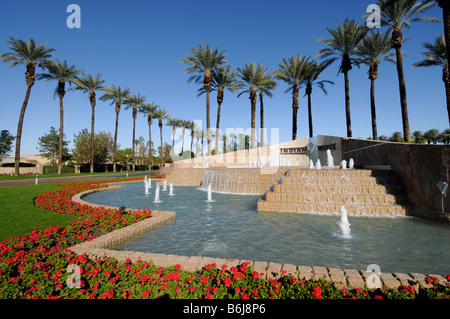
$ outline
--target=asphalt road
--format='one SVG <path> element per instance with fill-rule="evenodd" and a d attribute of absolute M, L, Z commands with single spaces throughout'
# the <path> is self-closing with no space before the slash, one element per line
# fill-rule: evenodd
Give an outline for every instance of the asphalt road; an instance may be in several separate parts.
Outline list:
<path fill-rule="evenodd" d="M 41 177 L 38 178 L 38 184 L 54 183 L 58 183 L 73 182 L 85 180 L 94 180 L 116 178 L 121 177 L 125 177 L 128 175 L 125 173 L 119 173 L 115 174 L 87 175 L 79 176 L 57 177 L 53 177 L 49 178 Z M 30 179 L 3 180 L 0 180 L 0 187 L 16 186 L 29 185 L 35 185 L 35 178 Z M 141 172 L 135 173 L 129 172 L 128 177 L 140 176 L 144 176 L 150 173 Z"/>

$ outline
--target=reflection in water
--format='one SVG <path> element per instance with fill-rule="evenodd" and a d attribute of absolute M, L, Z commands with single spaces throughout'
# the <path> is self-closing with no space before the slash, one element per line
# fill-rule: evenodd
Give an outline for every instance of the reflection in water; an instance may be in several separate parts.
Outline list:
<path fill-rule="evenodd" d="M 146 195 L 141 183 L 124 184 L 122 189 L 96 193 L 83 197 L 87 201 L 104 205 L 117 206 L 125 206 L 129 208 L 176 211 L 176 218 L 122 244 L 117 249 L 190 256 L 201 255 L 222 258 L 232 258 L 241 260 L 268 261 L 301 265 L 362 269 L 366 269 L 369 264 L 378 264 L 383 272 L 408 272 L 446 274 L 450 273 L 450 253 L 447 246 L 450 241 L 450 225 L 411 218 L 385 218 L 348 216 L 351 227 L 351 238 L 343 238 L 339 224 L 340 214 L 332 215 L 273 213 L 256 213 L 256 204 L 260 196 L 248 195 L 248 196 L 213 193 L 213 202 L 206 202 L 207 193 L 194 187 L 174 187 L 175 196 L 169 196 L 168 190 L 159 193 L 161 203 L 154 203 L 155 188 L 149 189 L 150 194 Z"/>

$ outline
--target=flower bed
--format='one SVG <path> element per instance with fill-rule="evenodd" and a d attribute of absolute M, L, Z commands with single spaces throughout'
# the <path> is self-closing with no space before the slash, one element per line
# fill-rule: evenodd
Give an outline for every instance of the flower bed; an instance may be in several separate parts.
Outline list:
<path fill-rule="evenodd" d="M 84 255 L 78 256 L 71 251 L 70 247 L 79 243 L 91 240 L 97 236 L 151 217 L 151 210 L 128 210 L 123 214 L 117 209 L 96 208 L 72 202 L 71 198 L 74 194 L 84 191 L 104 187 L 109 183 L 118 180 L 60 184 L 58 191 L 39 194 L 35 200 L 35 206 L 60 214 L 72 214 L 77 219 L 66 227 L 52 226 L 45 229 L 37 228 L 25 236 L 16 236 L 0 242 L 0 298 L 93 298 L 106 299 L 115 298 L 126 299 L 157 298 L 164 295 L 171 298 L 196 299 L 204 298 L 209 299 L 246 298 L 257 299 L 379 299 L 450 298 L 450 287 L 439 283 L 436 278 L 430 277 L 427 281 L 433 288 L 416 291 L 410 285 L 394 291 L 340 290 L 333 283 L 322 280 L 299 280 L 285 274 L 278 280 L 264 278 L 246 263 L 231 267 L 226 266 L 218 267 L 214 264 L 204 266 L 200 274 L 192 274 L 183 270 L 177 265 L 165 268 L 157 267 L 150 262 L 140 260 L 133 264 L 129 261 L 119 262 L 112 258 L 101 258 L 94 261 L 89 259 Z M 142 178 L 130 178 L 126 180 L 142 180 Z"/>

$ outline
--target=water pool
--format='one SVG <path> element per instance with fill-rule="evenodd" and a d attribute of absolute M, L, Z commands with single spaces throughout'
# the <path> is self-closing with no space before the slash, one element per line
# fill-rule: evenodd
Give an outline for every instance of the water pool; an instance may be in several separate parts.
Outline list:
<path fill-rule="evenodd" d="M 191 256 L 205 256 L 221 258 L 286 263 L 297 265 L 361 269 L 366 269 L 369 264 L 378 264 L 382 272 L 390 272 L 436 274 L 446 275 L 450 273 L 450 224 L 413 218 L 348 217 L 351 226 L 351 238 L 343 238 L 339 225 L 340 214 L 332 215 L 274 213 L 257 213 L 256 204 L 260 196 L 212 193 L 212 202 L 207 202 L 207 192 L 196 187 L 173 187 L 174 196 L 169 196 L 169 186 L 166 191 L 160 190 L 161 203 L 154 203 L 155 195 L 155 183 L 148 194 L 145 194 L 144 182 L 123 184 L 121 189 L 87 195 L 83 199 L 89 202 L 98 204 L 139 209 L 167 210 L 176 212 L 176 218 L 171 221 L 122 243 L 113 249 Z"/>

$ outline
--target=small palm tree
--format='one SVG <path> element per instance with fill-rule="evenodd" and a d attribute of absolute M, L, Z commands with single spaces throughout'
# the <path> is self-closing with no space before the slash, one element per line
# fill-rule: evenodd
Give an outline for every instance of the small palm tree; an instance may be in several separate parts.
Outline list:
<path fill-rule="evenodd" d="M 187 82 L 190 83 L 193 79 L 198 84 L 202 83 L 206 93 L 206 118 L 208 145 L 208 155 L 211 155 L 211 143 L 210 120 L 210 93 L 213 80 L 212 78 L 214 70 L 226 62 L 225 59 L 226 57 L 225 50 L 220 52 L 217 48 L 213 50 L 209 45 L 205 47 L 203 44 L 200 44 L 198 49 L 191 48 L 192 56 L 187 56 L 179 62 L 191 65 L 185 71 L 185 73 L 197 73 L 188 78 Z"/>
<path fill-rule="evenodd" d="M 58 96 L 60 101 L 60 110 L 59 149 L 58 170 L 58 174 L 62 174 L 63 148 L 63 139 L 64 135 L 63 131 L 64 125 L 64 114 L 63 99 L 66 93 L 65 88 L 66 83 L 70 85 L 76 81 L 79 73 L 84 71 L 81 69 L 76 69 L 74 65 L 68 67 L 67 60 L 61 61 L 57 58 L 54 60 L 47 60 L 45 63 L 45 68 L 47 69 L 47 73 L 38 74 L 37 76 L 40 81 L 40 79 L 47 80 L 52 80 L 59 81 L 55 90 L 54 97 Z"/>
<path fill-rule="evenodd" d="M 125 105 L 125 109 L 132 108 L 133 127 L 132 142 L 132 169 L 134 172 L 135 168 L 135 122 L 137 115 L 138 111 L 138 107 L 139 107 L 146 101 L 146 97 L 142 96 L 138 93 L 137 95 L 133 93 L 133 94 L 127 96 L 123 102 Z"/>
<path fill-rule="evenodd" d="M 83 76 L 78 78 L 74 81 L 75 85 L 74 90 L 79 90 L 84 93 L 88 93 L 89 100 L 91 105 L 92 112 L 91 113 L 91 130 L 90 153 L 90 172 L 93 173 L 94 171 L 94 129 L 95 117 L 96 95 L 96 91 L 101 90 L 104 88 L 103 84 L 105 81 L 101 79 L 102 74 L 97 74 L 95 78 L 91 75 L 87 75 L 83 74 Z"/>
<path fill-rule="evenodd" d="M 163 126 L 163 120 L 167 118 L 168 117 L 167 112 L 164 108 L 161 108 L 154 111 L 153 114 L 156 119 L 158 119 L 158 124 L 160 131 L 161 152 L 160 157 L 160 167 L 163 167 L 164 165 L 164 159 L 163 140 L 162 134 Z"/>
<path fill-rule="evenodd" d="M 213 73 L 211 91 L 217 91 L 217 101 L 218 107 L 216 125 L 216 135 L 215 144 L 216 154 L 218 154 L 219 138 L 217 138 L 220 134 L 220 127 L 221 107 L 224 99 L 225 89 L 232 93 L 236 92 L 242 87 L 243 83 L 237 80 L 238 74 L 239 73 L 235 72 L 231 66 L 227 65 L 228 66 L 220 66 L 215 69 Z M 199 96 L 207 91 L 203 86 L 199 91 Z"/>
<path fill-rule="evenodd" d="M 25 77 L 27 88 L 25 98 L 22 105 L 19 118 L 16 137 L 14 173 L 17 177 L 20 173 L 19 170 L 21 141 L 23 124 L 25 112 L 27 107 L 31 91 L 31 89 L 35 82 L 35 72 L 36 66 L 43 67 L 47 59 L 51 57 L 50 53 L 56 49 L 50 48 L 46 48 L 46 44 L 40 45 L 35 43 L 34 39 L 31 39 L 27 42 L 10 37 L 8 41 L 10 44 L 9 48 L 11 52 L 0 55 L 0 60 L 1 60 L 7 63 L 11 63 L 11 68 L 24 63 L 26 67 Z"/>
<path fill-rule="evenodd" d="M 261 84 L 262 76 L 265 72 L 265 69 L 260 62 L 257 67 L 253 61 L 249 64 L 245 64 L 244 68 L 238 68 L 239 75 L 242 80 L 246 85 L 246 89 L 241 91 L 238 95 L 238 97 L 245 93 L 249 93 L 249 98 L 251 102 L 251 143 L 250 147 L 253 149 L 256 145 L 256 129 L 255 127 L 256 109 L 257 93 Z"/>
<path fill-rule="evenodd" d="M 403 66 L 403 61 L 401 49 L 403 40 L 402 33 L 402 27 L 410 28 L 410 23 L 419 21 L 432 22 L 440 22 L 439 19 L 428 17 L 420 17 L 424 12 L 432 8 L 437 3 L 432 0 L 416 1 L 418 0 L 378 0 L 377 4 L 379 5 L 381 12 L 381 22 L 383 26 L 387 26 L 392 31 L 391 36 L 391 46 L 395 49 L 396 57 L 396 62 L 400 93 L 400 98 L 404 139 L 407 143 L 411 141 L 407 101 L 406 87 Z"/>
<path fill-rule="evenodd" d="M 147 120 L 149 129 L 149 170 L 151 170 L 153 163 L 152 144 L 151 127 L 154 115 L 153 115 L 155 111 L 159 108 L 159 105 L 153 102 L 149 103 L 144 103 L 140 105 L 139 110 L 140 113 L 144 114 L 144 116 L 147 116 Z"/>
<path fill-rule="evenodd" d="M 387 33 L 375 32 L 369 32 L 357 47 L 357 51 L 356 53 L 360 58 L 360 62 L 370 66 L 368 72 L 371 83 L 370 96 L 372 123 L 372 138 L 377 141 L 377 125 L 376 118 L 375 95 L 375 81 L 378 77 L 378 67 L 382 60 L 385 60 L 395 62 L 394 58 L 388 52 L 392 50 L 390 38 L 391 38 L 390 31 L 385 32 Z"/>
<path fill-rule="evenodd" d="M 302 85 L 306 85 L 305 93 L 308 97 L 308 112 L 309 132 L 309 136 L 313 138 L 313 131 L 312 108 L 312 104 L 311 100 L 312 90 L 313 86 L 317 86 L 327 95 L 327 91 L 325 88 L 325 84 L 330 84 L 334 85 L 334 82 L 327 80 L 320 80 L 320 75 L 325 69 L 329 64 L 329 62 L 324 62 L 320 63 L 313 59 L 308 61 L 306 75 L 304 81 Z"/>
<path fill-rule="evenodd" d="M 431 144 L 431 142 L 435 145 L 438 139 L 439 134 L 439 130 L 437 129 L 431 129 L 427 131 L 423 134 L 423 135 L 426 140 L 427 140 L 428 144 Z"/>
<path fill-rule="evenodd" d="M 167 120 L 166 125 L 172 127 L 172 160 L 175 160 L 175 152 L 174 145 L 176 129 L 180 127 L 181 127 L 181 120 L 177 118 L 173 118 L 169 116 L 167 116 L 166 119 Z"/>
<path fill-rule="evenodd" d="M 272 73 L 268 73 L 266 67 L 258 69 L 261 79 L 259 82 L 258 86 L 260 101 L 260 146 L 265 146 L 264 135 L 264 107 L 263 100 L 264 94 L 270 97 L 273 96 L 272 92 L 276 87 L 276 81 Z"/>
<path fill-rule="evenodd" d="M 317 41 L 321 42 L 328 46 L 320 51 L 315 55 L 324 58 L 328 58 L 328 62 L 340 61 L 339 72 L 344 74 L 345 88 L 345 103 L 347 130 L 347 137 L 352 137 L 351 116 L 350 105 L 349 82 L 348 74 L 354 64 L 358 65 L 357 60 L 354 58 L 357 46 L 367 33 L 368 29 L 365 25 L 360 25 L 356 20 L 349 20 L 346 18 L 343 24 L 338 25 L 336 30 L 327 28 L 328 32 L 333 36 L 329 39 L 318 39 Z"/>
<path fill-rule="evenodd" d="M 302 84 L 306 79 L 308 74 L 308 68 L 309 58 L 303 57 L 299 53 L 297 56 L 293 56 L 287 59 L 283 59 L 278 66 L 278 70 L 274 71 L 275 78 L 284 81 L 288 86 L 287 92 L 292 91 L 292 107 L 293 111 L 292 122 L 292 140 L 295 140 L 297 137 L 297 117 L 299 105 L 299 89 Z"/>
<path fill-rule="evenodd" d="M 412 137 L 414 138 L 414 142 L 417 144 L 418 143 L 420 143 L 420 141 L 423 137 L 423 132 L 419 130 L 417 130 L 412 133 Z"/>
<path fill-rule="evenodd" d="M 113 171 L 116 172 L 117 156 L 117 145 L 118 125 L 118 121 L 122 103 L 129 94 L 131 89 L 127 88 L 122 89 L 120 86 L 112 85 L 112 87 L 106 87 L 102 90 L 106 93 L 100 97 L 100 100 L 105 101 L 111 100 L 111 105 L 115 105 L 116 118 L 115 123 L 114 147 L 113 154 Z"/>
<path fill-rule="evenodd" d="M 434 43 L 425 43 L 423 46 L 428 50 L 421 54 L 426 57 L 426 59 L 415 63 L 411 66 L 414 68 L 421 67 L 438 66 L 442 67 L 442 81 L 444 82 L 446 91 L 447 109 L 449 120 L 450 125 L 450 73 L 448 59 L 446 55 L 446 46 L 444 34 L 442 34 L 435 39 Z"/>
<path fill-rule="evenodd" d="M 396 142 L 402 142 L 404 141 L 402 137 L 402 133 L 400 132 L 394 132 L 389 139 L 389 141 Z"/>

